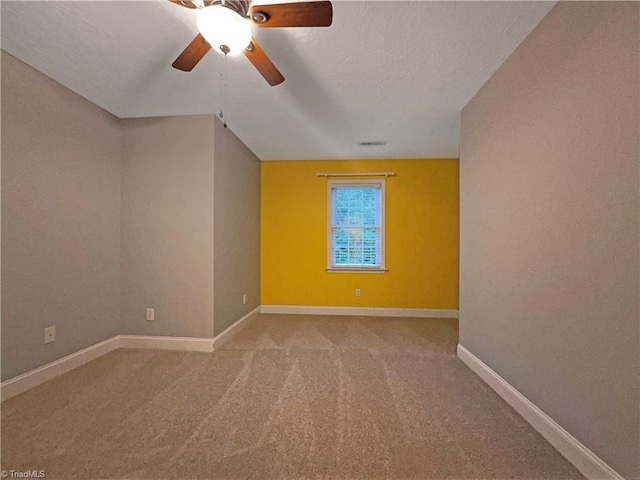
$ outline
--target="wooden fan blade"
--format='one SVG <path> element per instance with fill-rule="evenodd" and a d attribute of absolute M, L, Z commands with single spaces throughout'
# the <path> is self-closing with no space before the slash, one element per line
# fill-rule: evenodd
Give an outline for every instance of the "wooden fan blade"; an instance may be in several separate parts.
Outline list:
<path fill-rule="evenodd" d="M 310 2 L 290 3 L 266 5 L 257 5 L 250 8 L 249 15 L 256 25 L 263 28 L 284 27 L 315 27 L 330 26 L 332 23 L 332 5 L 330 1 L 318 1 L 316 2 Z"/>
<path fill-rule="evenodd" d="M 260 47 L 253 38 L 248 48 L 244 50 L 244 54 L 259 72 L 272 87 L 281 83 L 285 80 L 283 76 Z"/>
<path fill-rule="evenodd" d="M 191 71 L 211 48 L 210 44 L 205 41 L 204 37 L 199 33 L 172 64 L 174 68 L 187 72 Z"/>

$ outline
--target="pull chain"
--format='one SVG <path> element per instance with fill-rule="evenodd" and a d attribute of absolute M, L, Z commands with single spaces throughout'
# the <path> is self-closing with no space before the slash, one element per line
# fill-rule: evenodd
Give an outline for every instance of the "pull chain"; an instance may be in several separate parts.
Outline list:
<path fill-rule="evenodd" d="M 227 60 L 227 53 L 224 53 L 224 59 L 223 68 L 221 73 L 220 92 L 220 100 L 221 106 L 220 110 L 219 117 L 223 122 L 224 128 L 227 128 L 227 124 L 224 113 L 227 109 L 227 84 L 226 80 Z"/>
<path fill-rule="evenodd" d="M 227 53 L 225 53 L 224 58 L 224 108 L 228 116 L 227 100 L 228 96 L 227 91 L 227 69 L 228 71 L 227 62 L 227 57 L 228 57 Z M 227 122 L 225 118 L 224 124 L 224 128 L 227 128 Z"/>

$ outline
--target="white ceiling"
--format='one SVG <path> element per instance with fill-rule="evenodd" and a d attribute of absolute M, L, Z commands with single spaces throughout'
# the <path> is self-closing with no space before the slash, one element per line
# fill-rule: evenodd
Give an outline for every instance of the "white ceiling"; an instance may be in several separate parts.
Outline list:
<path fill-rule="evenodd" d="M 553 6 L 556 2 L 358 1 L 334 1 L 334 24 L 327 28 L 254 29 L 254 36 L 287 80 L 279 86 L 270 87 L 243 56 L 226 59 L 227 96 L 225 112 L 230 129 L 261 159 L 389 158 L 458 157 L 459 111 Z M 173 69 L 170 65 L 196 34 L 196 12 L 165 1 L 9 1 L 1 1 L 1 48 L 121 118 L 219 113 L 221 101 L 221 77 L 225 57 L 211 51 L 190 74 Z M 381 147 L 361 147 L 359 141 L 384 140 L 387 144 Z"/>

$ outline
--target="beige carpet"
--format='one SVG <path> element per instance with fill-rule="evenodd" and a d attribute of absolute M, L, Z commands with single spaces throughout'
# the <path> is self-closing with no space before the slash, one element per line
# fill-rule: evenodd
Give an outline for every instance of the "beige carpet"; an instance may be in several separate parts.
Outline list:
<path fill-rule="evenodd" d="M 2 469 L 47 471 L 46 479 L 354 479 L 578 479 L 580 474 L 456 357 L 457 321 L 450 320 L 263 315 L 213 354 L 142 350 L 118 350 L 2 404 Z"/>

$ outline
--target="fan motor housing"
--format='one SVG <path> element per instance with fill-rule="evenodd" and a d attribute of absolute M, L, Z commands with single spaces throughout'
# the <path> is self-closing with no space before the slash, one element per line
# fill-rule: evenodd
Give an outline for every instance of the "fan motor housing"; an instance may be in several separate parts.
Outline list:
<path fill-rule="evenodd" d="M 249 0 L 214 0 L 209 3 L 209 1 L 207 6 L 220 5 L 224 6 L 234 11 L 243 17 L 248 17 L 249 5 Z"/>

